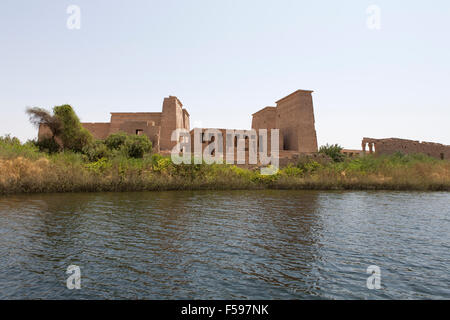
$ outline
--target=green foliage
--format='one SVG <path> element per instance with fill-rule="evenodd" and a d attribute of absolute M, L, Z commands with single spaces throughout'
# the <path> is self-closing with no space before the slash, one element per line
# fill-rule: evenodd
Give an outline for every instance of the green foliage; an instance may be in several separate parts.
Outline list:
<path fill-rule="evenodd" d="M 326 155 L 331 158 L 334 162 L 341 162 L 343 161 L 345 157 L 343 153 L 341 152 L 343 148 L 337 144 L 332 145 L 326 144 L 325 146 L 321 146 L 319 150 L 319 153 L 322 153 Z"/>
<path fill-rule="evenodd" d="M 170 169 L 169 168 L 173 166 L 173 164 L 170 157 L 163 157 L 160 155 L 156 154 L 152 156 L 152 158 L 153 166 L 152 164 L 153 171 L 158 172 L 166 172 Z"/>
<path fill-rule="evenodd" d="M 0 137 L 0 146 L 4 146 L 3 147 L 8 145 L 11 146 L 17 146 L 21 145 L 21 143 L 19 139 L 15 137 L 10 137 L 12 136 L 8 134 Z"/>
<path fill-rule="evenodd" d="M 111 156 L 111 152 L 103 141 L 99 140 L 95 141 L 89 145 L 85 146 L 82 151 L 88 158 L 91 162 L 97 161 L 102 158 L 110 158 Z"/>
<path fill-rule="evenodd" d="M 124 145 L 126 140 L 127 140 L 128 136 L 126 133 L 122 132 L 117 132 L 119 133 L 116 133 L 109 135 L 105 141 L 106 146 L 110 149 L 113 150 L 118 150 Z"/>
<path fill-rule="evenodd" d="M 15 137 L 11 137 L 10 135 L 0 136 L 0 158 L 8 159 L 16 157 L 24 157 L 32 159 L 37 159 L 40 155 L 39 150 L 33 142 L 29 142 L 22 144 L 19 139 Z"/>
<path fill-rule="evenodd" d="M 296 167 L 306 173 L 312 173 L 323 167 L 324 166 L 314 160 L 308 159 L 304 160 L 302 160 L 298 162 Z"/>
<path fill-rule="evenodd" d="M 119 150 L 125 155 L 130 158 L 143 158 L 145 154 L 150 153 L 152 149 L 152 144 L 149 138 L 145 135 L 129 135 L 123 132 L 117 132 L 119 133 L 111 134 L 105 141 L 105 145 L 111 150 Z"/>
<path fill-rule="evenodd" d="M 394 190 L 450 190 L 450 161 L 435 159 L 422 154 L 405 155 L 400 153 L 382 156 L 371 155 L 355 158 L 346 158 L 341 162 L 322 162 L 320 157 L 303 157 L 296 166 L 290 165 L 281 169 L 275 175 L 261 175 L 258 169 L 253 170 L 231 165 L 184 164 L 174 165 L 170 157 L 147 153 L 141 158 L 131 158 L 127 152 L 126 142 L 117 150 L 108 148 L 105 142 L 97 141 L 84 148 L 84 154 L 68 150 L 51 154 L 40 152 L 35 142 L 29 141 L 23 144 L 16 138 L 5 136 L 0 138 L 0 193 L 33 192 L 111 191 L 170 190 L 227 189 L 354 189 L 371 190 L 375 189 Z M 135 136 L 127 136 L 126 140 L 138 143 L 143 139 Z"/>
<path fill-rule="evenodd" d="M 87 146 L 93 142 L 93 138 L 89 131 L 83 128 L 78 117 L 73 109 L 70 105 L 64 105 L 60 106 L 55 106 L 53 109 L 54 115 L 61 121 L 62 125 L 62 130 L 60 136 L 63 143 L 64 149 L 69 150 L 76 152 L 82 152 L 83 148 Z"/>
<path fill-rule="evenodd" d="M 143 158 L 146 153 L 150 153 L 152 149 L 152 144 L 149 138 L 145 135 L 129 135 L 126 139 L 124 144 L 122 148 L 124 149 L 127 155 L 131 158 Z"/>
<path fill-rule="evenodd" d="M 60 150 L 60 146 L 59 145 L 55 140 L 54 138 L 46 138 L 36 141 L 34 141 L 35 146 L 37 146 L 40 152 L 44 152 L 50 154 L 52 154 L 57 152 Z"/>
<path fill-rule="evenodd" d="M 290 163 L 288 166 L 280 170 L 280 174 L 290 177 L 301 176 L 304 174 L 305 170 L 304 168 L 301 168 L 293 166 Z"/>
<path fill-rule="evenodd" d="M 112 163 L 107 159 L 105 158 L 101 158 L 94 162 L 90 163 L 86 165 L 87 169 L 88 169 L 93 172 L 99 174 L 104 173 L 104 172 L 112 167 Z"/>

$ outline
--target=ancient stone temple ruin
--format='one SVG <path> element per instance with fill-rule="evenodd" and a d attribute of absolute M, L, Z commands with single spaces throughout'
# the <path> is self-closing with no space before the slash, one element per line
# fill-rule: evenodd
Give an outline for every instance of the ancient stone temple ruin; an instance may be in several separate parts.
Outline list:
<path fill-rule="evenodd" d="M 312 91 L 298 90 L 293 93 L 277 101 L 275 106 L 266 107 L 253 114 L 252 129 L 268 129 L 270 136 L 270 129 L 279 129 L 280 151 L 290 151 L 297 154 L 304 153 L 314 153 L 318 151 L 312 96 Z M 104 123 L 82 123 L 83 127 L 90 131 L 96 139 L 106 139 L 110 134 L 121 132 L 138 135 L 143 134 L 147 135 L 152 142 L 154 152 L 171 151 L 177 142 L 171 140 L 172 132 L 177 129 L 183 129 L 190 130 L 190 115 L 176 96 L 170 96 L 163 100 L 162 112 L 112 113 L 110 122 Z M 48 128 L 41 126 L 39 130 L 39 139 L 43 139 L 51 134 Z M 224 143 L 226 143 L 226 135 L 224 135 Z M 225 132 L 225 128 L 218 131 Z M 238 139 L 245 139 L 244 136 Z M 205 147 L 208 142 L 204 142 Z"/>
<path fill-rule="evenodd" d="M 377 154 L 392 154 L 398 152 L 406 154 L 422 153 L 423 154 L 440 159 L 450 159 L 450 146 L 431 142 L 422 142 L 411 140 L 393 138 L 383 139 L 363 138 L 362 143 L 362 148 L 364 153 L 368 152 L 370 154 L 374 153 Z"/>
<path fill-rule="evenodd" d="M 253 114 L 252 125 L 252 129 L 280 129 L 280 150 L 285 150 L 296 151 L 300 153 L 314 153 L 318 151 L 317 137 L 316 133 L 312 94 L 313 91 L 302 90 L 298 90 L 293 93 L 281 99 L 276 102 L 276 107 L 270 106 L 264 108 Z"/>

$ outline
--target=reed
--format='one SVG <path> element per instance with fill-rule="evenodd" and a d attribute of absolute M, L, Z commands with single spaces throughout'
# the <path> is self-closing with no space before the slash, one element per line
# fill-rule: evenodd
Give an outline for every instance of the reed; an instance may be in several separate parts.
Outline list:
<path fill-rule="evenodd" d="M 1 138 L 0 143 L 0 194 L 26 193 L 74 192 L 125 191 L 191 190 L 260 189 L 306 189 L 329 190 L 405 190 L 450 191 L 450 161 L 433 159 L 424 155 L 367 156 L 353 159 L 346 159 L 342 162 L 319 163 L 312 161 L 282 168 L 275 176 L 261 176 L 258 170 L 249 170 L 230 165 L 174 165 L 169 158 L 153 154 L 140 159 L 127 158 L 121 154 L 111 158 L 102 158 L 94 162 L 90 161 L 87 156 L 78 153 L 64 152 L 49 155 L 41 152 L 31 143 L 25 144 L 9 139 Z"/>

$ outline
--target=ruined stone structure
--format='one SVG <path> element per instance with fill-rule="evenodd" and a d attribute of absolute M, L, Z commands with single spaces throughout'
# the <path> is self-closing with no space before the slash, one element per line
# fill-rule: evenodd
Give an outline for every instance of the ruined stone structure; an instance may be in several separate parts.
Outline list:
<path fill-rule="evenodd" d="M 253 114 L 252 129 L 268 129 L 268 149 L 271 150 L 271 136 L 270 129 L 279 129 L 280 155 L 287 154 L 314 153 L 318 152 L 312 97 L 312 91 L 299 90 L 276 102 L 276 107 L 267 107 Z M 82 123 L 83 127 L 90 131 L 96 139 L 106 139 L 111 133 L 124 132 L 130 134 L 146 134 L 152 142 L 154 151 L 164 153 L 172 150 L 177 142 L 171 140 L 172 132 L 177 129 L 183 129 L 190 130 L 190 115 L 176 96 L 170 96 L 163 101 L 162 112 L 118 113 L 111 113 L 111 121 L 107 123 Z M 223 133 L 223 150 L 226 150 L 226 143 L 232 143 L 236 148 L 239 138 L 233 137 L 233 141 L 227 141 L 226 129 L 216 129 Z M 47 127 L 42 126 L 39 130 L 39 140 L 51 134 Z M 202 142 L 203 150 L 210 142 Z M 248 141 L 246 140 L 246 149 L 248 152 Z M 193 138 L 193 129 L 190 134 Z M 242 136 L 240 139 L 249 139 Z"/>
<path fill-rule="evenodd" d="M 383 139 L 363 138 L 362 143 L 362 149 L 365 154 L 368 146 L 368 153 L 385 154 L 392 154 L 398 152 L 406 154 L 422 153 L 427 155 L 433 157 L 440 159 L 450 159 L 450 146 L 437 143 L 429 142 L 422 142 L 411 140 L 402 139 L 394 138 Z"/>
<path fill-rule="evenodd" d="M 252 129 L 280 129 L 280 150 L 285 150 L 296 151 L 300 153 L 314 153 L 318 151 L 317 136 L 316 136 L 314 112 L 312 98 L 312 91 L 304 90 L 298 90 L 276 102 L 276 107 L 269 106 L 253 114 L 252 125 Z"/>
<path fill-rule="evenodd" d="M 171 135 L 173 130 L 178 128 L 190 130 L 190 123 L 189 114 L 186 109 L 182 108 L 182 103 L 174 96 L 170 96 L 164 99 L 162 112 L 119 113 L 111 113 L 111 121 L 108 123 L 82 123 L 83 127 L 90 131 L 94 138 L 99 139 L 105 139 L 111 134 L 119 132 L 124 132 L 130 134 L 135 134 L 139 135 L 143 134 L 147 135 L 152 142 L 153 148 L 156 152 L 163 150 L 170 150 L 175 146 L 176 142 L 171 142 Z M 39 140 L 50 135 L 48 128 L 41 126 L 39 130 Z"/>
<path fill-rule="evenodd" d="M 347 156 L 350 157 L 358 157 L 364 155 L 364 152 L 362 150 L 350 149 L 342 149 L 341 152 L 342 153 Z"/>
<path fill-rule="evenodd" d="M 318 152 L 317 136 L 316 136 L 314 112 L 312 98 L 312 91 L 304 90 L 298 90 L 276 102 L 277 106 L 269 106 L 262 109 L 253 114 L 252 121 L 252 129 L 255 130 L 257 136 L 259 136 L 259 129 L 267 129 L 267 147 L 269 155 L 271 148 L 271 129 L 279 129 L 279 157 L 281 162 L 285 159 L 294 161 L 301 154 L 309 154 Z M 208 129 L 202 129 L 202 137 L 206 131 L 217 130 L 222 134 L 222 144 L 219 151 L 225 156 L 226 151 L 231 145 L 234 149 L 234 157 L 237 158 L 237 148 L 239 143 L 243 143 L 245 147 L 245 157 L 247 164 L 249 159 L 249 141 L 252 141 L 248 135 L 245 135 L 244 130 L 234 129 L 228 129 L 240 133 L 239 136 L 235 136 L 229 137 L 226 129 L 220 128 L 212 128 Z M 203 151 L 210 143 L 207 139 L 201 142 Z M 190 132 L 192 142 L 195 139 L 194 130 Z M 256 149 L 259 150 L 259 138 Z M 190 149 L 194 150 L 193 142 Z"/>

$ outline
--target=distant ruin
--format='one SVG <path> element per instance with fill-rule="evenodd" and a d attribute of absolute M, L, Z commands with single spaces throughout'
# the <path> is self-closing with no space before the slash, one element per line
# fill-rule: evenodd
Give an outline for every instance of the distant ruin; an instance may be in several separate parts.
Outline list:
<path fill-rule="evenodd" d="M 436 158 L 444 160 L 445 159 L 450 159 L 450 146 L 431 142 L 422 142 L 418 141 L 394 138 L 381 139 L 363 138 L 362 143 L 362 149 L 365 154 L 367 149 L 369 154 L 375 153 L 376 154 L 393 154 L 397 152 L 408 154 L 421 153 Z"/>

